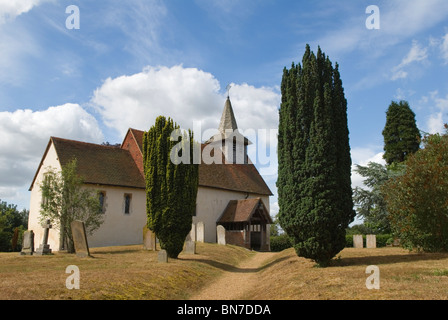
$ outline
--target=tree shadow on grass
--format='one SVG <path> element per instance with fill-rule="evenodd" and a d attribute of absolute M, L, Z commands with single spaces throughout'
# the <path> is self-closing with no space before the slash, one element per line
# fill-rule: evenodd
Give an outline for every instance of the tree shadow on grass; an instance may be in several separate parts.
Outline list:
<path fill-rule="evenodd" d="M 413 262 L 435 260 L 441 260 L 448 259 L 448 253 L 409 253 L 400 255 L 396 254 L 386 255 L 376 255 L 357 257 L 343 257 L 339 259 L 333 259 L 330 263 L 329 267 L 342 267 L 346 266 L 369 265 L 374 265 L 389 264 L 400 263 Z"/>
<path fill-rule="evenodd" d="M 265 269 L 280 262 L 289 258 L 290 257 L 282 257 L 274 260 L 260 267 L 254 268 L 243 268 L 220 262 L 208 259 L 194 259 L 182 258 L 182 260 L 190 261 L 194 261 L 204 263 L 216 268 L 219 269 L 230 272 L 237 273 L 255 273 Z"/>

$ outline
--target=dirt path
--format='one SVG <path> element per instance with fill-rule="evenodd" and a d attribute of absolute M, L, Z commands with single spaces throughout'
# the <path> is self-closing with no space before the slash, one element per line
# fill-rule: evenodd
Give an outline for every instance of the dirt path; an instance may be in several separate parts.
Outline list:
<path fill-rule="evenodd" d="M 192 300 L 233 300 L 244 299 L 244 293 L 256 284 L 256 274 L 262 269 L 260 269 L 266 261 L 275 255 L 275 253 L 269 252 L 257 252 L 254 256 L 240 264 L 239 266 L 225 272 L 215 281 L 211 283 L 198 294 L 189 298 Z"/>

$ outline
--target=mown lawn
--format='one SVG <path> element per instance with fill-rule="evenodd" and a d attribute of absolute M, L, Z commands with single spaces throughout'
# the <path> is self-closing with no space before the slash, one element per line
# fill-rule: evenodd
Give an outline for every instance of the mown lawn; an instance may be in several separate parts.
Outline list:
<path fill-rule="evenodd" d="M 288 249 L 278 253 L 274 258 L 267 262 L 259 272 L 260 285 L 247 293 L 246 299 L 317 300 L 325 299 L 348 300 L 441 300 L 448 300 L 448 253 L 412 253 L 401 248 L 387 248 L 365 249 L 345 248 L 332 262 L 330 267 L 324 268 L 316 267 L 312 261 L 297 257 L 293 249 Z M 367 289 L 366 281 L 370 274 L 366 274 L 366 267 L 375 264 L 379 269 L 379 289 Z"/>
<path fill-rule="evenodd" d="M 235 270 L 237 265 L 257 253 L 238 247 L 197 243 L 197 255 L 180 254 L 179 259 L 171 259 L 168 264 L 157 263 L 157 252 L 146 251 L 140 246 L 97 248 L 91 249 L 92 258 L 78 258 L 72 254 L 58 253 L 48 256 L 21 256 L 17 253 L 0 253 L 0 299 L 60 299 L 65 300 L 96 299 L 150 299 L 154 300 L 187 299 L 202 288 L 221 275 L 224 270 Z M 365 249 L 345 248 L 332 262 L 330 267 L 318 269 L 312 261 L 297 257 L 293 249 L 288 249 L 277 253 L 261 267 L 251 270 L 258 278 L 258 284 L 248 289 L 243 298 L 251 300 L 274 300 L 339 299 L 343 300 L 362 299 L 417 299 L 448 300 L 448 253 L 411 253 L 400 248 L 389 248 Z M 379 268 L 380 289 L 366 289 L 366 267 L 370 265 L 375 265 Z M 66 289 L 66 280 L 71 274 L 64 273 L 68 265 L 76 265 L 80 271 L 80 289 Z"/>
<path fill-rule="evenodd" d="M 134 299 L 187 299 L 191 292 L 198 290 L 209 281 L 219 275 L 226 266 L 233 266 L 251 255 L 250 251 L 237 247 L 197 243 L 197 255 L 180 254 L 178 259 L 170 259 L 168 264 L 157 263 L 157 252 L 143 250 L 141 245 L 133 246 L 98 248 L 91 248 L 91 258 L 77 258 L 74 254 L 61 253 L 45 256 L 21 256 L 17 253 L 0 253 L 0 299 L 78 299 Z M 75 265 L 79 268 L 80 276 L 80 289 L 67 289 L 66 282 L 71 273 L 66 273 L 66 268 L 71 265 Z"/>

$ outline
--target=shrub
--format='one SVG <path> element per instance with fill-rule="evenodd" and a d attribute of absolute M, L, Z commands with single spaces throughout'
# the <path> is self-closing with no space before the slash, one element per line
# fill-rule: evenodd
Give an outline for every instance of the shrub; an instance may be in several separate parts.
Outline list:
<path fill-rule="evenodd" d="M 278 252 L 292 247 L 292 244 L 289 238 L 286 234 L 280 234 L 282 235 L 275 236 L 271 236 L 270 239 L 270 247 L 272 252 Z"/>

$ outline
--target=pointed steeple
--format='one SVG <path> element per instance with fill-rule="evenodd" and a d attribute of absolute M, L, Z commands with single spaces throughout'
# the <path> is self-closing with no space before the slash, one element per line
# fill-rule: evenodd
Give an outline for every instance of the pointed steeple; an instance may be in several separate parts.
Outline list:
<path fill-rule="evenodd" d="M 225 133 L 227 129 L 228 130 L 232 130 L 233 133 L 233 131 L 238 129 L 237 125 L 232 106 L 230 100 L 229 96 L 228 96 L 224 106 L 224 108 L 220 122 L 219 129 L 220 133 Z"/>
<path fill-rule="evenodd" d="M 247 149 L 247 145 L 252 143 L 239 132 L 235 117 L 229 96 L 228 95 L 225 103 L 218 130 L 219 132 L 204 143 L 208 144 L 212 144 L 216 145 L 220 148 L 224 155 L 227 163 L 240 164 L 248 164 Z"/>

